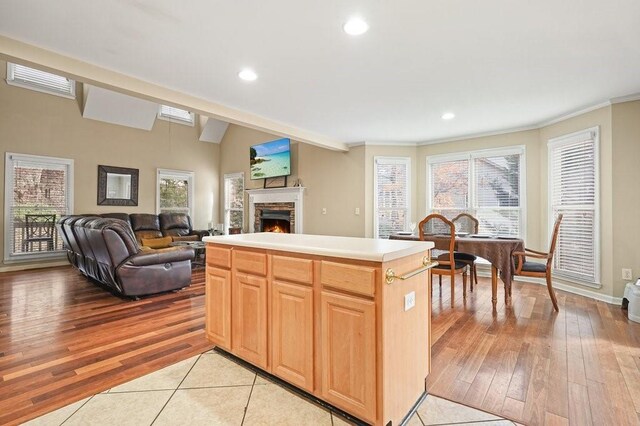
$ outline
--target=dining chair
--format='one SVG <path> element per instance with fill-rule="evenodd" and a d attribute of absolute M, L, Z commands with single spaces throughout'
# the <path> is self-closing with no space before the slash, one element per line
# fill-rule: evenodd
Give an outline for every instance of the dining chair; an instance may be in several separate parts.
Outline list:
<path fill-rule="evenodd" d="M 464 232 L 468 234 L 478 234 L 479 222 L 475 217 L 468 213 L 461 213 L 451 220 L 454 223 L 456 232 Z M 470 289 L 473 291 L 474 280 L 477 285 L 477 272 L 475 263 L 478 257 L 470 253 L 458 252 L 454 252 L 454 258 L 468 264 L 470 269 Z"/>
<path fill-rule="evenodd" d="M 456 274 L 461 273 L 463 277 L 463 297 L 466 298 L 467 268 L 467 264 L 454 258 L 455 234 L 455 227 L 453 223 L 445 217 L 439 214 L 430 214 L 419 223 L 419 236 L 421 240 L 434 242 L 434 254 L 438 261 L 439 265 L 429 270 L 432 277 L 435 273 L 439 276 L 440 290 L 442 275 L 449 275 L 451 284 L 451 306 L 454 307 L 455 295 L 455 278 Z"/>
<path fill-rule="evenodd" d="M 513 252 L 515 258 L 516 268 L 515 274 L 522 276 L 544 278 L 546 279 L 547 288 L 555 311 L 559 311 L 557 300 L 552 284 L 552 278 L 551 274 L 553 258 L 556 246 L 560 225 L 563 215 L 559 214 L 556 218 L 551 239 L 550 247 L 547 253 L 525 248 L 523 252 Z M 546 263 L 527 261 L 527 257 L 541 259 L 546 259 Z"/>
<path fill-rule="evenodd" d="M 37 243 L 40 249 L 42 243 L 47 243 L 47 251 L 54 251 L 54 237 L 56 218 L 56 214 L 43 214 L 33 215 L 27 214 L 25 217 L 25 235 L 22 244 L 22 252 L 33 251 L 33 244 Z"/>

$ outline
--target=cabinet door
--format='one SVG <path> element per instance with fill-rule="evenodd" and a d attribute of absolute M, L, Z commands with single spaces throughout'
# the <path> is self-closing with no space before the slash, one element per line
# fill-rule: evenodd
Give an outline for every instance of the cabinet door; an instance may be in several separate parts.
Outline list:
<path fill-rule="evenodd" d="M 267 278 L 241 273 L 235 273 L 233 287 L 233 326 L 232 335 L 233 353 L 263 369 L 267 369 Z"/>
<path fill-rule="evenodd" d="M 367 421 L 376 422 L 376 357 L 375 334 L 375 305 L 373 301 L 345 295 L 322 291 L 321 296 L 321 340 L 322 378 L 321 391 L 323 399 Z"/>
<path fill-rule="evenodd" d="M 313 341 L 314 337 L 313 324 L 313 289 L 305 286 L 274 281 L 272 285 L 272 333 L 271 338 L 272 372 L 283 379 L 310 392 L 313 392 Z"/>
<path fill-rule="evenodd" d="M 230 271 L 210 266 L 208 266 L 206 272 L 206 334 L 210 341 L 223 348 L 229 350 L 231 349 L 231 275 Z"/>

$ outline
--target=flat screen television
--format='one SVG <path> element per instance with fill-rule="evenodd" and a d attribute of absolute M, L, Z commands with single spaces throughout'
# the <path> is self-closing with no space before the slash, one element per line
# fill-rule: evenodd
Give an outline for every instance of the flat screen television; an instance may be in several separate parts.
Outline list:
<path fill-rule="evenodd" d="M 252 180 L 264 179 L 285 176 L 290 176 L 291 170 L 290 139 L 286 138 L 280 139 L 256 145 L 250 147 L 250 175 Z"/>

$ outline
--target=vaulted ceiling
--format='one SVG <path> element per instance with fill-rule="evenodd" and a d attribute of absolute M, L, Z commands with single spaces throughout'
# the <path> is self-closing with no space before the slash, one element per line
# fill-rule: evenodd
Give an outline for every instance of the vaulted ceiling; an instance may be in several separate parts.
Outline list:
<path fill-rule="evenodd" d="M 382 141 L 393 143 L 421 142 L 538 125 L 559 116 L 615 98 L 640 93 L 640 2 L 636 0 L 543 0 L 535 1 L 513 0 L 401 0 L 249 1 L 195 0 L 184 2 L 164 0 L 123 0 L 104 2 L 80 0 L 5 0 L 0 3 L 0 34 L 5 36 L 216 103 L 345 142 Z M 341 27 L 353 15 L 366 19 L 371 29 L 359 37 L 348 36 Z M 258 75 L 257 81 L 245 82 L 237 77 L 243 67 L 251 67 Z M 441 120 L 444 112 L 455 112 L 454 120 Z"/>

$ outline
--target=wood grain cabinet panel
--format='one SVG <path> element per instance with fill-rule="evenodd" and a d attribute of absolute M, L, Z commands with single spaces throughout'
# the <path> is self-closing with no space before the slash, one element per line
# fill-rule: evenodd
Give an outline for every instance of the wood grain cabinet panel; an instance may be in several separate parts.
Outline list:
<path fill-rule="evenodd" d="M 272 312 L 271 325 L 272 323 L 271 345 L 272 373 L 309 392 L 313 392 L 313 336 L 313 291 L 311 287 L 274 281 L 272 285 L 272 296 L 271 300 Z"/>
<path fill-rule="evenodd" d="M 208 338 L 217 345 L 228 350 L 231 350 L 231 275 L 230 271 L 212 267 L 208 267 L 206 274 L 206 333 Z"/>
<path fill-rule="evenodd" d="M 376 361 L 375 302 L 351 296 L 322 291 L 321 296 L 321 381 L 321 390 L 322 398 L 367 421 L 376 422 Z"/>
<path fill-rule="evenodd" d="M 233 320 L 232 331 L 232 347 L 235 354 L 263 369 L 267 369 L 267 278 L 241 273 L 234 273 L 233 290 L 233 305 L 232 316 Z"/>
<path fill-rule="evenodd" d="M 215 247 L 208 245 L 206 249 L 206 260 L 207 264 L 224 268 L 229 269 L 231 268 L 231 249 L 223 248 L 219 247 Z"/>
<path fill-rule="evenodd" d="M 272 269 L 274 278 L 294 282 L 312 285 L 313 283 L 313 261 L 309 259 L 305 259 L 285 256 L 273 255 L 272 258 Z"/>
<path fill-rule="evenodd" d="M 266 275 L 267 271 L 267 257 L 265 253 L 243 250 L 233 250 L 233 268 L 238 271 L 245 272 L 256 275 Z"/>
<path fill-rule="evenodd" d="M 320 280 L 323 286 L 369 296 L 374 296 L 375 292 L 376 275 L 375 268 L 359 265 L 354 265 L 322 260 L 321 265 Z"/>

